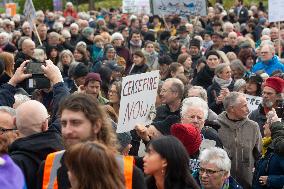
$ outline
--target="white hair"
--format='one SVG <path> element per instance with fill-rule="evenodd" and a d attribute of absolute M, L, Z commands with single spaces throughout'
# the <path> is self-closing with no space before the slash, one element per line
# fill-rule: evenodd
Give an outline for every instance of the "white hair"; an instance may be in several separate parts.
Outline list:
<path fill-rule="evenodd" d="M 73 27 L 77 29 L 79 29 L 79 27 L 77 23 L 72 23 L 70 26 L 70 28 L 74 28 Z"/>
<path fill-rule="evenodd" d="M 269 37 L 271 32 L 270 28 L 264 28 L 262 31 L 261 35 L 263 36 L 264 35 L 268 35 Z"/>
<path fill-rule="evenodd" d="M 70 30 L 64 29 L 61 31 L 62 36 L 65 38 L 70 38 L 71 36 L 70 32 L 68 31 Z"/>
<path fill-rule="evenodd" d="M 85 12 L 79 12 L 78 14 L 78 18 L 83 20 L 87 20 L 87 22 L 90 18 L 90 15 Z"/>
<path fill-rule="evenodd" d="M 200 153 L 199 159 L 201 163 L 206 163 L 215 164 L 219 169 L 227 172 L 230 173 L 231 165 L 231 161 L 226 151 L 220 148 L 216 147 L 212 147 L 204 150 Z"/>
<path fill-rule="evenodd" d="M 10 34 L 9 34 L 6 32 L 2 32 L 1 31 L 0 36 L 4 38 L 6 44 L 7 43 L 9 42 L 11 38 Z"/>
<path fill-rule="evenodd" d="M 0 112 L 4 112 L 9 114 L 14 117 L 15 115 L 16 117 L 16 110 L 15 109 L 8 106 L 0 106 Z"/>
<path fill-rule="evenodd" d="M 15 102 L 13 106 L 15 109 L 20 105 L 23 103 L 28 101 L 32 99 L 26 95 L 20 94 L 15 94 L 14 96 Z"/>
<path fill-rule="evenodd" d="M 204 119 L 207 119 L 208 115 L 208 110 L 209 110 L 207 102 L 202 99 L 203 98 L 197 97 L 187 97 L 189 98 L 185 98 L 182 103 L 181 112 L 181 117 L 186 117 L 186 115 L 188 111 L 188 109 L 194 107 L 199 108 L 203 111 L 204 115 Z"/>
<path fill-rule="evenodd" d="M 57 21 L 56 21 L 53 26 L 53 29 L 57 31 L 61 31 L 63 28 L 63 24 L 61 22 Z"/>

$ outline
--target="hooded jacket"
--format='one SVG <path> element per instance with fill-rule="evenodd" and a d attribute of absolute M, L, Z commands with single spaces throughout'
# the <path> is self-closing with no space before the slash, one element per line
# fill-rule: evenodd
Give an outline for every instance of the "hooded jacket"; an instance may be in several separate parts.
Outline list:
<path fill-rule="evenodd" d="M 267 73 L 270 77 L 274 71 L 279 70 L 283 72 L 284 72 L 284 65 L 279 61 L 278 57 L 274 55 L 271 60 L 267 61 L 263 62 L 265 61 L 260 61 L 255 64 L 252 68 L 252 72 L 255 73 L 259 71 L 263 71 Z"/>
<path fill-rule="evenodd" d="M 13 160 L 20 168 L 24 174 L 28 188 L 36 188 L 36 184 L 37 172 L 40 165 L 41 161 L 45 160 L 46 156 L 50 153 L 61 150 L 63 149 L 63 145 L 61 137 L 59 133 L 55 129 L 51 129 L 44 132 L 39 133 L 35 134 L 22 138 L 20 138 L 13 142 L 9 148 L 9 154 Z"/>
<path fill-rule="evenodd" d="M 239 121 L 233 121 L 228 119 L 226 111 L 218 115 L 217 121 L 221 127 L 218 131 L 219 136 L 223 142 L 225 150 L 227 151 L 230 158 L 232 162 L 231 171 L 231 176 L 237 180 L 243 188 L 251 188 L 251 183 L 253 176 L 253 170 L 255 161 L 258 160 L 261 155 L 262 143 L 260 131 L 257 123 L 247 118 Z"/>

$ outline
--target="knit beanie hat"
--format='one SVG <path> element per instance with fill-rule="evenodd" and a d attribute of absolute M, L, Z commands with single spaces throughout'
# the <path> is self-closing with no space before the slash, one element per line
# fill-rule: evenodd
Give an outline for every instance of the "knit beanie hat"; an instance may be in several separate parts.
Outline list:
<path fill-rule="evenodd" d="M 85 27 L 87 28 L 84 28 L 82 32 L 82 37 L 83 35 L 86 39 L 87 38 L 91 35 L 94 34 L 94 29 L 90 27 Z"/>
<path fill-rule="evenodd" d="M 270 77 L 266 80 L 265 85 L 266 86 L 273 88 L 277 93 L 281 93 L 283 91 L 284 87 L 284 80 L 278 77 Z"/>
<path fill-rule="evenodd" d="M 100 75 L 100 74 L 92 72 L 91 73 L 87 73 L 89 74 L 87 75 L 85 81 L 84 86 L 87 86 L 90 80 L 91 81 L 97 81 L 101 83 L 102 83 L 102 81 Z"/>
<path fill-rule="evenodd" d="M 220 56 L 218 52 L 214 50 L 211 50 L 206 53 L 206 58 L 207 60 L 209 56 L 214 55 L 218 57 L 220 60 Z"/>
<path fill-rule="evenodd" d="M 190 42 L 190 47 L 194 46 L 198 48 L 199 50 L 201 45 L 201 44 L 200 40 L 193 38 Z"/>
<path fill-rule="evenodd" d="M 182 124 L 178 123 L 171 126 L 171 134 L 180 140 L 188 151 L 189 156 L 192 156 L 197 153 L 201 144 L 202 140 L 200 130 L 191 124 Z"/>
<path fill-rule="evenodd" d="M 113 33 L 111 37 L 111 41 L 113 41 L 119 39 L 123 41 L 124 41 L 124 38 L 122 34 L 118 32 L 114 32 L 116 33 Z"/>
<path fill-rule="evenodd" d="M 79 63 L 79 64 L 75 66 L 72 76 L 75 80 L 76 79 L 80 77 L 87 76 L 87 75 L 89 72 L 88 67 L 82 63 Z"/>

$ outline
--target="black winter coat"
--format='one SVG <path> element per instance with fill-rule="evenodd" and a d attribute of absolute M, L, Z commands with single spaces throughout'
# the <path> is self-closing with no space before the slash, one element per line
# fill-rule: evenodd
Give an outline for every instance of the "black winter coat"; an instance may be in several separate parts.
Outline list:
<path fill-rule="evenodd" d="M 45 160 L 46 156 L 50 153 L 60 150 L 64 148 L 60 134 L 54 129 L 49 130 L 44 132 L 31 135 L 27 137 L 21 138 L 13 142 L 9 148 L 9 154 L 13 160 L 20 168 L 24 174 L 28 189 L 32 189 L 36 188 L 36 181 L 38 169 L 41 163 L 41 161 Z"/>
<path fill-rule="evenodd" d="M 221 87 L 217 82 L 213 82 L 209 87 L 207 90 L 208 102 L 209 108 L 217 114 L 223 113 L 221 112 L 225 110 L 224 109 L 222 102 L 221 104 L 216 104 L 216 97 L 218 97 L 220 95 Z M 233 91 L 234 86 L 234 82 L 232 81 L 230 85 L 226 88 L 228 88 L 230 92 Z"/>
<path fill-rule="evenodd" d="M 204 68 L 203 68 L 197 73 L 195 77 L 192 81 L 192 85 L 202 86 L 205 89 L 207 89 L 212 83 L 213 78 L 215 74 L 214 75 L 214 70 L 212 70 L 208 67 L 207 63 Z"/>

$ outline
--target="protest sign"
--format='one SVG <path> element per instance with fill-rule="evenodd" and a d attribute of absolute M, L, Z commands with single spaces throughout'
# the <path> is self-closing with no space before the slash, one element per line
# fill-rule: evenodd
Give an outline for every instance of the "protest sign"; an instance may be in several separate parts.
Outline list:
<path fill-rule="evenodd" d="M 62 11 L 63 7 L 62 2 L 62 0 L 53 0 L 53 5 L 54 11 Z"/>
<path fill-rule="evenodd" d="M 127 13 L 144 14 L 150 14 L 150 1 L 148 0 L 123 0 L 122 5 L 122 6 L 123 13 Z"/>
<path fill-rule="evenodd" d="M 23 10 L 24 15 L 26 18 L 26 19 L 30 24 L 31 28 L 35 27 L 34 26 L 33 21 L 36 17 L 36 12 L 34 7 L 33 2 L 32 0 L 26 0 L 24 7 L 24 12 Z"/>
<path fill-rule="evenodd" d="M 269 22 L 277 22 L 284 21 L 284 1 L 282 0 L 269 0 L 268 10 Z"/>
<path fill-rule="evenodd" d="M 153 14 L 158 15 L 177 15 L 175 14 L 182 15 L 187 15 L 202 16 L 206 16 L 207 14 L 207 1 L 205 0 L 186 0 L 182 1 L 178 0 L 152 0 L 152 2 Z"/>
<path fill-rule="evenodd" d="M 10 17 L 14 17 L 12 16 L 16 15 L 16 4 L 14 3 L 7 3 L 6 5 L 5 3 L 6 12 L 6 16 Z"/>
<path fill-rule="evenodd" d="M 122 79 L 122 86 L 120 106 L 119 112 L 119 116 L 117 129 L 117 133 L 120 133 L 132 130 L 137 123 L 147 124 L 151 122 L 150 115 L 151 111 L 155 110 L 155 104 L 157 92 L 159 81 L 159 71 L 154 71 L 141 74 L 127 76 Z"/>
<path fill-rule="evenodd" d="M 258 108 L 258 107 L 262 102 L 262 97 L 256 96 L 254 96 L 246 94 L 246 98 L 248 105 L 249 111 L 251 112 L 256 109 Z"/>

